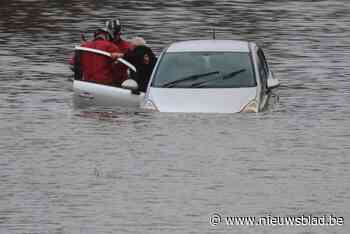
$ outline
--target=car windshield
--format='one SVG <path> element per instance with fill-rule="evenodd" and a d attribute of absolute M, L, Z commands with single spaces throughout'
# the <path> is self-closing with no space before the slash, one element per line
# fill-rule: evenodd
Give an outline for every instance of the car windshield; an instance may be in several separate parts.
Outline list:
<path fill-rule="evenodd" d="M 248 52 L 178 52 L 174 53 L 167 53 L 162 57 L 154 78 L 152 82 L 152 87 L 175 88 L 230 88 L 255 87 L 256 83 L 251 58 Z"/>

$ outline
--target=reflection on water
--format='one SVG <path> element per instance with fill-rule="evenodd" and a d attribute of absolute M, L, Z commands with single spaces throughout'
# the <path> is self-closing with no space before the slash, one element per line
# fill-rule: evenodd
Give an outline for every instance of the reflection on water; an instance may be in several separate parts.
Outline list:
<path fill-rule="evenodd" d="M 298 1 L 264 1 L 260 0 L 238 1 L 126 1 L 61 1 L 16 0 L 0 2 L 0 233 L 269 233 L 348 233 L 349 179 L 349 110 L 350 86 L 347 78 L 350 73 L 349 23 L 350 3 L 342 0 Z M 66 63 L 74 45 L 79 44 L 81 31 L 90 36 L 95 28 L 103 26 L 105 19 L 120 17 L 124 25 L 125 38 L 142 35 L 157 53 L 173 41 L 203 38 L 211 38 L 211 30 L 215 27 L 219 38 L 244 39 L 255 41 L 264 48 L 276 77 L 283 83 L 276 93 L 281 99 L 269 111 L 260 114 L 214 115 L 143 113 L 123 110 L 77 109 L 73 107 L 71 74 Z M 259 216 L 269 214 L 283 216 L 309 214 L 317 215 L 332 214 L 345 217 L 345 227 L 248 227 L 209 227 L 208 215 L 213 212 L 220 212 L 225 215 Z"/>

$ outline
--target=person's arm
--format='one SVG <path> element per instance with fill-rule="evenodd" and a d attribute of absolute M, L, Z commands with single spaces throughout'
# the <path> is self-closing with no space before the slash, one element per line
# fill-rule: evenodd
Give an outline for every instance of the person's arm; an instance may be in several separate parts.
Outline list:
<path fill-rule="evenodd" d="M 113 60 L 115 60 L 119 58 L 122 58 L 124 55 L 116 45 L 112 44 L 111 44 L 109 49 L 108 47 L 108 52 L 110 52 Z"/>

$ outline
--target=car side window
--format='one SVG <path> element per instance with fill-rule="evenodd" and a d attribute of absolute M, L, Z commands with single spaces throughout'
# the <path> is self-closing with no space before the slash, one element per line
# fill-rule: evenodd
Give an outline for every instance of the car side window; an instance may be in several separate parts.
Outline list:
<path fill-rule="evenodd" d="M 262 50 L 263 49 L 259 49 L 257 53 L 259 58 L 260 64 L 259 71 L 263 79 L 267 79 L 269 74 L 269 70 L 266 60 L 265 56 Z"/>
<path fill-rule="evenodd" d="M 260 80 L 264 88 L 265 87 L 266 89 L 267 85 L 267 74 L 263 61 L 259 55 L 257 58 L 258 71 L 259 73 Z"/>

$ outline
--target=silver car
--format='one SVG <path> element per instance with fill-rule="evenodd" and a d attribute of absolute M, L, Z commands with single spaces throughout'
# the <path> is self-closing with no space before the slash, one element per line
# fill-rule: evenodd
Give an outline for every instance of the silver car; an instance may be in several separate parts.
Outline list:
<path fill-rule="evenodd" d="M 141 108 L 163 112 L 184 112 L 217 113 L 256 112 L 262 111 L 266 108 L 270 94 L 271 89 L 277 87 L 279 83 L 278 79 L 274 78 L 270 70 L 263 52 L 255 43 L 242 41 L 226 40 L 194 40 L 192 41 L 179 42 L 171 45 L 162 52 L 154 69 L 148 89 L 141 105 Z"/>

